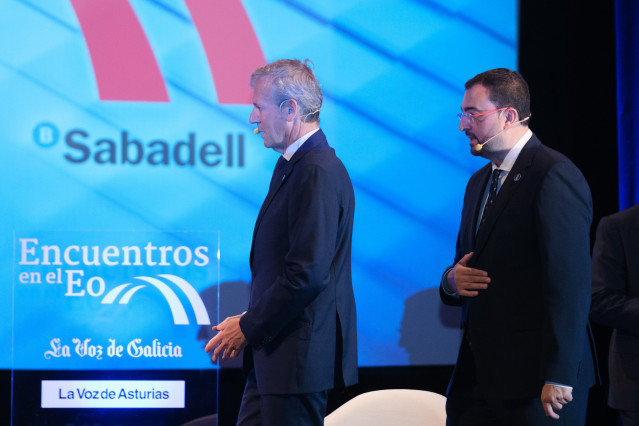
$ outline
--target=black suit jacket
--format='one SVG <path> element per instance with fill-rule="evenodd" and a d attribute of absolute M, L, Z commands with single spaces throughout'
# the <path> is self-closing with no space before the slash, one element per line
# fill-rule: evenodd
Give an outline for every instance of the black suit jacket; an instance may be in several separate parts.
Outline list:
<path fill-rule="evenodd" d="M 328 144 L 323 133 L 320 129 L 304 143 L 285 166 L 284 175 L 272 185 L 259 213 L 255 226 L 250 259 L 252 278 L 249 307 L 239 323 L 249 345 L 245 353 L 245 369 L 254 368 L 259 391 L 263 394 L 285 394 L 317 392 L 341 385 L 351 385 L 357 382 L 356 313 L 351 277 L 351 248 L 354 207 L 354 193 L 347 171 Z"/>
<path fill-rule="evenodd" d="M 593 273 L 591 317 L 595 321 L 614 328 L 610 343 L 609 354 L 609 377 L 610 381 L 609 406 L 622 410 L 638 410 L 639 404 L 639 204 L 624 211 L 602 218 L 598 226 L 596 239 L 593 251 Z"/>
<path fill-rule="evenodd" d="M 455 257 L 455 264 L 467 253 L 475 252 L 468 266 L 486 271 L 491 279 L 488 288 L 475 297 L 462 297 L 447 294 L 440 288 L 443 303 L 461 306 L 465 333 L 449 392 L 469 392 L 475 382 L 484 396 L 501 399 L 539 397 L 544 383 L 549 382 L 573 386 L 592 386 L 595 376 L 592 341 L 588 321 L 591 276 L 589 235 L 592 218 L 592 203 L 589 188 L 581 172 L 564 156 L 545 146 L 533 135 L 522 150 L 487 214 L 486 221 L 475 236 L 478 213 L 484 191 L 491 172 L 490 162 L 470 178 L 465 195 Z"/>

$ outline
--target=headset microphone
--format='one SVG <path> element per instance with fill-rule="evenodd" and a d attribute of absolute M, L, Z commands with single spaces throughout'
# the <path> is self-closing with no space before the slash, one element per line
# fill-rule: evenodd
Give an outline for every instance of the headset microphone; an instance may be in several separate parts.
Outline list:
<path fill-rule="evenodd" d="M 259 134 L 260 132 L 258 128 L 255 128 L 253 131 L 254 134 Z"/>
<path fill-rule="evenodd" d="M 491 137 L 490 137 L 482 143 L 479 143 L 477 144 L 472 147 L 472 151 L 475 153 L 479 153 L 483 148 L 483 146 L 502 133 L 505 129 L 503 129 Z"/>
<path fill-rule="evenodd" d="M 508 128 L 505 128 L 500 131 L 483 142 L 477 144 L 472 147 L 472 151 L 475 153 L 479 153 L 483 148 L 486 144 L 492 140 L 506 130 Z M 527 117 L 512 124 L 514 125 L 519 124 L 528 120 L 529 120 L 530 116 Z"/>

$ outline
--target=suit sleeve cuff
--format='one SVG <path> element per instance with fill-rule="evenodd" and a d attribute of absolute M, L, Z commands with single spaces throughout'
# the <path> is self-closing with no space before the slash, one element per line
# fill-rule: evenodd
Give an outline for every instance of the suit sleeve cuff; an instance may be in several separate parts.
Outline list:
<path fill-rule="evenodd" d="M 457 294 L 448 287 L 447 282 L 447 277 L 449 273 L 453 268 L 455 266 L 451 266 L 447 268 L 442 277 L 441 283 L 440 284 L 442 289 L 444 293 L 450 296 L 457 296 Z"/>

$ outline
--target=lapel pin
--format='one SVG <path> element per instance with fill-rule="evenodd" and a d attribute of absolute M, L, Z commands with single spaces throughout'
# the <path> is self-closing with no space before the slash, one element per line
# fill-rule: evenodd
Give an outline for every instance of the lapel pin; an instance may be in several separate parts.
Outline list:
<path fill-rule="evenodd" d="M 520 173 L 517 173 L 514 177 L 514 181 L 517 182 L 522 178 L 520 177 L 522 177 Z"/>

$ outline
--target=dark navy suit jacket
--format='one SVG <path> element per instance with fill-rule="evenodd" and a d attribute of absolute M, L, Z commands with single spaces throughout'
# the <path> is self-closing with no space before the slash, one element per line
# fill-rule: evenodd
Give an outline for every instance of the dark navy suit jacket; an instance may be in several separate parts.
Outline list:
<path fill-rule="evenodd" d="M 596 241 L 593 250 L 593 275 L 591 316 L 593 320 L 614 328 L 610 343 L 608 363 L 610 383 L 609 405 L 615 409 L 636 411 L 639 406 L 639 233 L 639 204 L 624 211 L 602 218 L 598 225 Z"/>
<path fill-rule="evenodd" d="M 465 335 L 448 393 L 469 391 L 475 379 L 484 396 L 498 399 L 539 398 L 544 383 L 551 382 L 577 387 L 594 385 L 596 371 L 588 315 L 590 304 L 591 261 L 590 256 L 590 229 L 592 218 L 592 201 L 588 186 L 581 172 L 563 155 L 545 146 L 533 135 L 520 153 L 487 214 L 486 221 L 475 236 L 478 215 L 485 187 L 492 171 L 490 162 L 469 179 L 465 195 L 455 257 L 455 264 L 467 253 L 475 252 L 468 266 L 486 271 L 492 282 L 474 298 L 447 294 L 440 288 L 443 303 L 461 306 Z"/>
<path fill-rule="evenodd" d="M 351 276 L 351 244 L 355 202 L 352 184 L 345 168 L 327 142 L 324 134 L 320 129 L 301 146 L 284 168 L 282 178 L 273 183 L 259 213 L 255 226 L 250 259 L 252 278 L 249 307 L 239 323 L 249 345 L 245 351 L 244 363 L 246 369 L 254 368 L 259 391 L 263 394 L 288 394 L 318 392 L 341 385 L 349 386 L 357 382 L 356 312 Z"/>

